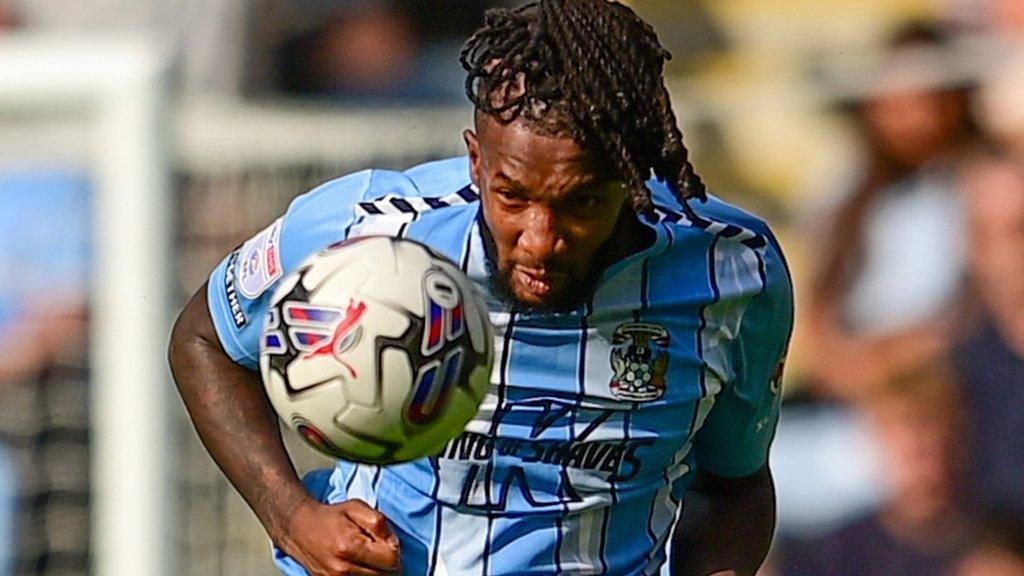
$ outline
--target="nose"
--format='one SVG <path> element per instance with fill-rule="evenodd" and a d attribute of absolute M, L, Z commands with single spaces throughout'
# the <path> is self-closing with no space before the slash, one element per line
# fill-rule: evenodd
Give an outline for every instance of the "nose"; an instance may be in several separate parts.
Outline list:
<path fill-rule="evenodd" d="M 555 253 L 561 249 L 564 243 L 556 227 L 556 221 L 551 210 L 543 206 L 534 206 L 523 215 L 522 232 L 519 239 L 519 248 L 525 252 L 535 264 L 539 265 L 549 260 Z"/>

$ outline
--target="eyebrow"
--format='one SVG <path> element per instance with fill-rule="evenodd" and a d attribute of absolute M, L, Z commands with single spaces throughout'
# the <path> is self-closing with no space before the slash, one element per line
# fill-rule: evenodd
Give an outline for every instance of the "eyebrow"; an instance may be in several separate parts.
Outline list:
<path fill-rule="evenodd" d="M 595 184 L 599 185 L 604 182 L 604 179 L 598 176 L 594 176 L 578 183 L 573 186 L 560 195 L 562 197 L 569 196 L 583 189 L 592 187 L 596 188 Z M 530 190 L 521 182 L 507 175 L 503 172 L 499 171 L 495 176 L 495 180 L 500 180 L 515 192 L 526 193 Z"/>
<path fill-rule="evenodd" d="M 527 188 L 522 183 L 515 179 L 508 176 L 503 172 L 499 171 L 495 176 L 495 180 L 501 180 L 507 185 L 517 191 L 527 191 Z"/>

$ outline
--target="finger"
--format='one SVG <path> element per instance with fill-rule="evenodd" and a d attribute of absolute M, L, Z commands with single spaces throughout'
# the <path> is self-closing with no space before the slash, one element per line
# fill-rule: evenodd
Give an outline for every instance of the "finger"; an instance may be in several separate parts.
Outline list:
<path fill-rule="evenodd" d="M 398 542 L 394 535 L 389 523 L 386 517 L 378 511 L 360 500 L 352 500 L 351 505 L 346 508 L 346 512 L 352 521 L 358 526 L 367 532 L 373 539 L 388 542 L 392 542 L 396 547 Z"/>
<path fill-rule="evenodd" d="M 400 555 L 399 548 L 381 540 L 374 540 L 363 533 L 348 540 L 339 547 L 338 554 L 342 559 L 359 565 L 365 568 L 388 571 L 397 571 L 400 565 Z"/>
<path fill-rule="evenodd" d="M 400 566 L 400 557 L 397 549 L 384 544 L 366 541 L 362 543 L 355 543 L 338 552 L 345 561 L 362 569 L 390 574 L 396 573 Z"/>
<path fill-rule="evenodd" d="M 377 569 L 370 567 L 363 566 L 357 563 L 345 561 L 340 561 L 329 569 L 319 572 L 315 572 L 318 576 L 322 574 L 326 576 L 348 575 L 371 576 L 393 576 L 397 572 Z"/>
<path fill-rule="evenodd" d="M 292 557 L 298 562 L 313 576 L 333 576 L 343 574 L 369 574 L 377 576 L 394 576 L 401 573 L 401 563 L 400 558 L 387 556 L 378 558 L 373 552 L 366 549 L 369 544 L 369 540 L 362 536 L 350 538 L 343 544 L 336 544 L 326 551 L 324 556 L 319 553 L 302 554 Z"/>
<path fill-rule="evenodd" d="M 393 576 L 399 573 L 395 570 L 391 570 L 377 569 L 365 566 L 352 562 L 348 562 L 341 573 L 364 576 Z"/>

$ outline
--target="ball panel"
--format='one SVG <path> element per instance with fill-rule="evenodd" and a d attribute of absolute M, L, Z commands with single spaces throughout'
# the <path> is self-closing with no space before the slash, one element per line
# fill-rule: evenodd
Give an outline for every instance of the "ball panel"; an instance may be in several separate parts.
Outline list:
<path fill-rule="evenodd" d="M 271 305 L 275 306 L 290 293 L 300 281 L 302 279 L 302 275 L 298 274 L 291 274 L 281 280 L 271 299 Z"/>
<path fill-rule="evenodd" d="M 358 292 L 363 297 L 372 297 L 375 301 L 388 305 L 397 310 L 420 317 L 424 316 L 424 302 L 421 294 L 422 288 L 417 280 L 429 269 L 430 261 L 425 260 L 416 262 L 402 262 L 403 270 L 392 274 L 379 274 L 368 279 L 360 288 Z"/>
<path fill-rule="evenodd" d="M 402 424 L 387 417 L 385 413 L 378 408 L 371 408 L 348 404 L 334 416 L 333 423 L 335 427 L 349 435 L 372 440 L 385 445 L 396 446 L 408 440 Z M 328 433 L 334 432 L 332 428 L 327 428 Z"/>
<path fill-rule="evenodd" d="M 303 282 L 309 291 L 310 299 L 322 305 L 343 308 L 348 306 L 352 297 L 358 294 L 360 287 L 372 278 L 373 274 L 365 261 L 358 260 L 343 263 L 338 267 L 328 270 L 325 277 L 317 278 L 310 278 L 321 270 L 319 266 L 312 268 Z M 325 274 L 321 272 L 317 275 L 323 276 Z"/>
<path fill-rule="evenodd" d="M 345 457 L 345 452 L 331 441 L 324 433 L 311 424 L 298 418 L 293 424 L 294 428 L 299 435 L 308 445 L 322 453 L 339 458 Z"/>
<path fill-rule="evenodd" d="M 387 347 L 380 352 L 381 372 L 381 411 L 386 414 L 404 429 L 404 424 L 400 417 L 407 397 L 413 382 L 413 369 L 410 356 L 402 349 L 394 347 Z"/>
<path fill-rule="evenodd" d="M 313 358 L 308 361 L 296 361 L 291 363 L 287 370 L 286 377 L 290 387 L 285 394 L 296 395 L 335 382 L 340 383 L 344 381 L 346 375 L 341 372 L 337 364 L 333 359 L 325 358 Z"/>
<path fill-rule="evenodd" d="M 263 375 L 263 379 L 264 387 L 269 399 L 276 411 L 280 414 L 288 413 L 288 404 L 289 400 L 286 388 L 287 386 L 282 375 L 279 372 L 269 369 L 269 359 L 266 355 L 261 358 L 261 371 Z"/>
<path fill-rule="evenodd" d="M 315 265 L 309 266 L 304 265 L 307 269 L 303 276 L 303 284 L 312 295 L 327 279 L 332 277 L 342 270 L 353 265 L 362 267 L 361 261 L 357 254 L 347 252 L 343 250 L 335 250 L 329 249 L 315 255 L 305 262 L 315 262 Z"/>
<path fill-rule="evenodd" d="M 469 394 L 478 405 L 484 400 L 491 388 L 491 375 L 490 362 L 486 364 L 478 365 L 473 367 L 468 377 L 462 384 L 461 388 Z"/>
<path fill-rule="evenodd" d="M 434 360 L 422 366 L 417 373 L 409 399 L 409 403 L 404 412 L 406 422 L 411 426 L 423 426 L 431 424 L 440 415 L 457 380 L 462 366 L 462 350 L 457 348 L 447 355 L 443 361 Z"/>
<path fill-rule="evenodd" d="M 331 424 L 336 414 L 346 406 L 341 380 L 331 380 L 300 394 L 291 394 L 283 384 L 274 390 L 274 394 L 271 398 L 272 405 L 284 421 L 290 424 L 294 429 L 294 423 L 299 420 L 305 421 L 315 426 L 331 439 Z M 272 392 L 268 388 L 268 397 Z"/>
<path fill-rule="evenodd" d="M 479 402 L 462 388 L 457 388 L 452 391 L 439 416 L 431 425 L 423 427 L 410 437 L 409 441 L 401 446 L 395 453 L 396 460 L 408 460 L 427 455 L 434 455 L 438 453 L 447 445 L 449 440 L 460 434 L 465 428 L 467 423 L 476 415 Z"/>
<path fill-rule="evenodd" d="M 400 443 L 407 439 L 406 430 L 401 420 L 390 416 L 395 413 L 394 405 L 403 398 L 412 380 L 412 370 L 406 355 L 399 349 L 386 349 L 381 356 L 381 366 L 382 378 L 379 384 L 375 381 L 379 391 L 372 406 L 349 403 L 335 415 L 334 422 L 338 427 L 346 429 L 352 434 L 372 436 L 391 443 Z M 364 382 L 350 384 L 348 388 L 364 387 Z"/>
<path fill-rule="evenodd" d="M 372 241 L 360 245 L 360 252 L 359 256 L 375 276 L 390 276 L 401 275 L 399 257 L 397 252 L 395 239 L 387 237 L 378 237 Z"/>
<path fill-rule="evenodd" d="M 347 428 L 337 427 L 329 432 L 340 453 L 340 457 L 346 460 L 376 464 L 385 464 L 390 462 L 398 448 L 398 444 L 382 441 L 374 436 L 368 436 Z"/>
<path fill-rule="evenodd" d="M 421 434 L 414 437 L 397 449 L 393 455 L 395 462 L 405 462 L 417 459 L 426 456 L 433 456 L 441 452 L 451 439 L 449 437 L 436 435 Z"/>

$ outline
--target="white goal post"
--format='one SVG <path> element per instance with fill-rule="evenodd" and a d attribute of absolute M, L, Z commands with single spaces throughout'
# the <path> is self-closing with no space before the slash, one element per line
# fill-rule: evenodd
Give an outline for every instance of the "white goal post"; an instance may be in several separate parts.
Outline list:
<path fill-rule="evenodd" d="M 81 37 L 12 34 L 0 37 L 0 103 L 6 111 L 44 112 L 55 107 L 80 111 L 89 126 L 89 173 L 91 183 L 93 258 L 90 307 L 91 421 L 91 498 L 92 572 L 98 576 L 124 574 L 169 575 L 175 540 L 170 532 L 169 511 L 173 477 L 168 469 L 173 452 L 168 418 L 171 390 L 165 358 L 171 307 L 168 275 L 171 263 L 172 214 L 168 186 L 169 163 L 163 140 L 167 123 L 164 82 L 169 60 L 144 37 Z"/>

